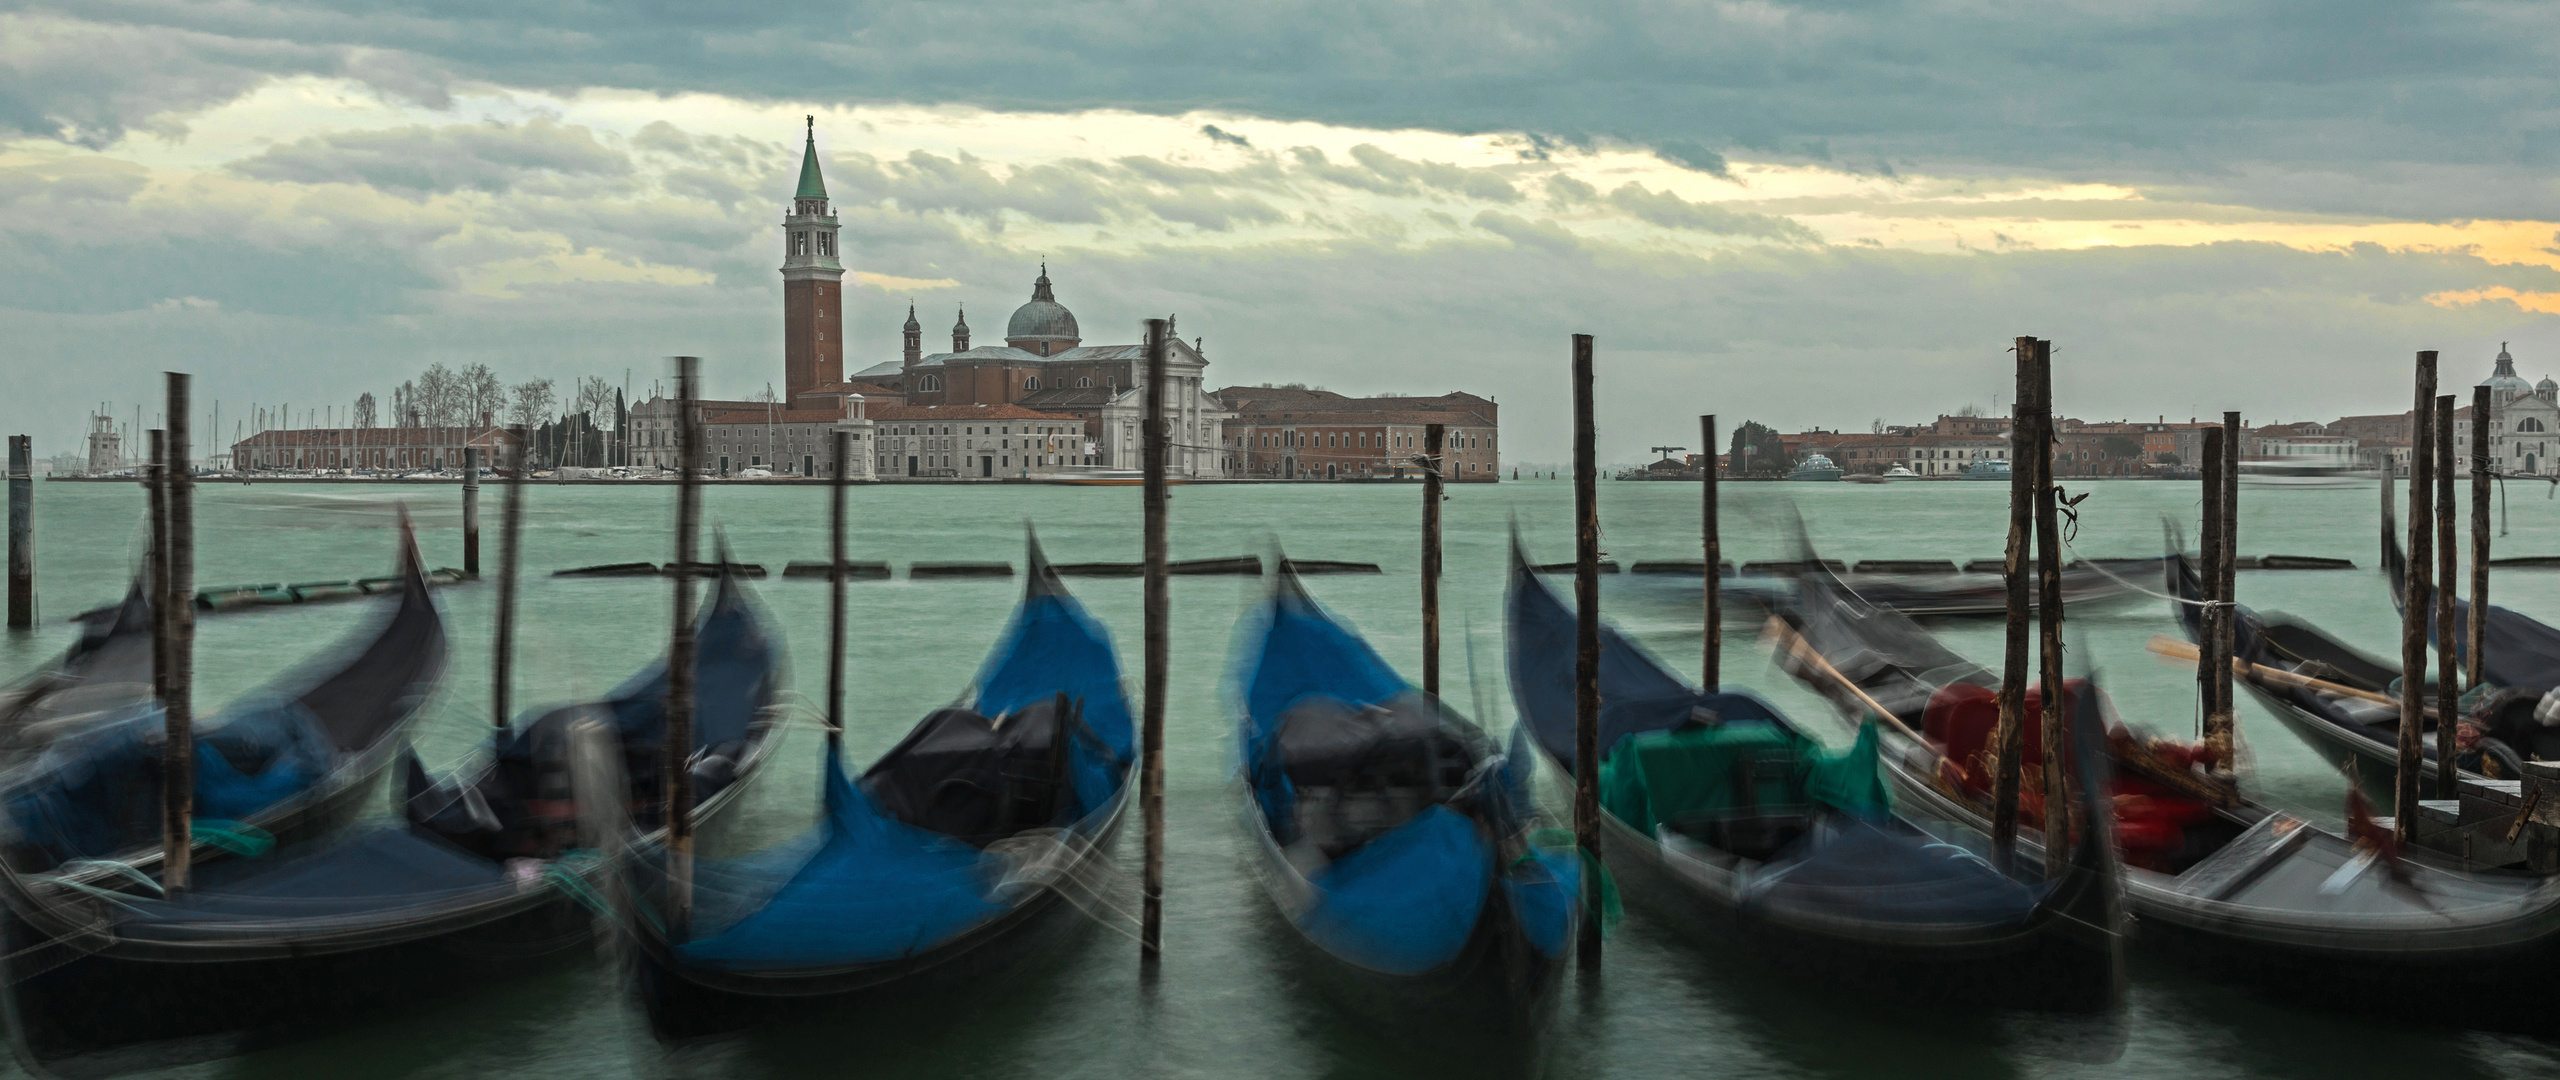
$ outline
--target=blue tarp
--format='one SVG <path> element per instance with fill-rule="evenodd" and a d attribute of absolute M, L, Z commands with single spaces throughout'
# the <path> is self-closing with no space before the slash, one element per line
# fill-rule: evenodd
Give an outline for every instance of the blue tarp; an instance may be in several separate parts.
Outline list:
<path fill-rule="evenodd" d="M 1411 975 L 1428 971 L 1456 957 L 1474 931 L 1490 891 L 1494 852 L 1474 821 L 1443 806 L 1433 806 L 1326 867 L 1313 878 L 1316 902 L 1298 917 L 1296 925 L 1327 952 L 1362 967 L 1390 974 Z"/>
<path fill-rule="evenodd" d="M 116 717 L 67 736 L 47 747 L 8 794 L 8 815 L 21 843 L 59 861 L 107 856 L 158 838 L 160 807 L 159 761 L 166 724 L 161 708 L 154 702 L 131 707 Z M 194 815 L 201 819 L 245 820 L 307 790 L 336 764 L 338 754 L 308 712 L 290 700 L 270 698 L 242 703 L 200 724 L 195 745 Z"/>
<path fill-rule="evenodd" d="M 997 889 L 1012 860 L 885 815 L 832 754 L 824 762 L 824 819 L 808 833 L 765 851 L 733 860 L 705 860 L 696 864 L 696 929 L 705 936 L 673 946 L 684 963 L 715 971 L 818 969 L 890 961 L 931 949 L 1001 915 L 1029 897 Z M 1025 599 L 978 678 L 976 709 L 996 718 L 1063 693 L 1082 701 L 1084 722 L 1109 749 L 1099 755 L 1079 739 L 1070 751 L 1078 820 L 1089 826 L 1125 783 L 1134 752 L 1134 729 L 1108 633 L 1069 596 L 1037 592 Z"/>
<path fill-rule="evenodd" d="M 1507 646 L 1515 699 L 1540 748 L 1567 770 L 1574 768 L 1574 683 L 1577 634 L 1575 614 L 1534 575 L 1524 568 L 1515 573 L 1509 594 Z M 1598 752 L 1604 761 L 1621 738 L 1633 733 L 1664 730 L 1686 721 L 1700 709 L 1726 720 L 1768 720 L 1788 726 L 1772 706 L 1752 695 L 1736 692 L 1700 692 L 1688 686 L 1643 650 L 1604 622 L 1601 627 L 1600 685 L 1602 689 L 1597 735 Z"/>
<path fill-rule="evenodd" d="M 1773 904 L 1799 910 L 1828 910 L 1861 920 L 1922 924 L 1989 925 L 2016 922 L 2031 914 L 2044 891 L 2001 875 L 1977 857 L 1949 844 L 1920 844 L 1908 833 L 1890 832 L 1869 823 L 1842 818 L 1839 829 L 1826 832 L 1805 847 L 1768 864 L 1746 882 L 1743 897 L 1745 904 Z"/>
<path fill-rule="evenodd" d="M 884 816 L 848 779 L 839 761 L 830 754 L 825 764 L 825 819 L 816 829 L 814 852 L 803 842 L 735 860 L 705 860 L 696 866 L 697 915 L 708 931 L 739 898 L 767 897 L 710 935 L 674 947 L 686 964 L 714 970 L 761 970 L 839 966 L 893 960 L 927 950 L 1005 912 L 1012 898 L 997 896 L 995 886 L 1010 860 Z"/>
<path fill-rule="evenodd" d="M 260 859 L 218 861 L 199 870 L 191 888 L 170 901 L 128 897 L 120 911 L 118 931 L 123 936 L 163 940 L 262 932 L 289 933 L 308 928 L 299 919 L 363 920 L 368 916 L 399 918 L 425 908 L 471 899 L 473 894 L 512 891 L 516 887 L 500 864 L 401 825 L 372 825 Z"/>

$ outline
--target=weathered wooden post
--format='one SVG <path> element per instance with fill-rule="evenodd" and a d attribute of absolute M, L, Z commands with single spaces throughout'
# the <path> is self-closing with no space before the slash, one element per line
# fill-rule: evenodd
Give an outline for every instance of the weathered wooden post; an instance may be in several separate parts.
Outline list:
<path fill-rule="evenodd" d="M 1166 429 L 1164 418 L 1168 319 L 1150 319 L 1146 321 L 1147 384 L 1144 391 L 1143 468 L 1144 647 L 1141 798 L 1144 826 L 1141 946 L 1142 964 L 1151 969 L 1160 961 L 1161 948 L 1164 841 L 1164 721 L 1169 665 L 1169 574 L 1167 550 Z"/>
<path fill-rule="evenodd" d="M 700 573 L 697 545 L 699 502 L 699 468 L 703 457 L 698 409 L 698 357 L 676 357 L 679 464 L 673 610 L 669 659 L 669 692 L 661 768 L 665 797 L 668 937 L 681 942 L 689 933 L 693 844 L 693 791 L 689 768 L 693 741 L 696 671 L 695 604 L 694 580 Z M 520 467 L 525 457 L 521 444 L 517 450 Z"/>
<path fill-rule="evenodd" d="M 7 468 L 9 513 L 8 530 L 8 603 L 7 624 L 10 629 L 32 628 L 35 611 L 32 523 L 32 461 L 30 436 L 22 434 L 10 437 Z"/>
<path fill-rule="evenodd" d="M 2431 350 L 2417 352 L 2410 464 L 2408 548 L 2404 566 L 2401 708 L 2394 804 L 2395 836 L 2404 844 L 2412 840 L 2419 808 L 2419 788 L 2423 762 L 2422 729 L 2426 707 L 2425 691 L 2433 532 L 2429 494 L 2435 460 L 2433 418 L 2438 354 Z"/>
<path fill-rule="evenodd" d="M 2236 585 L 2239 471 L 2244 448 L 2241 413 L 2227 410 L 2223 416 L 2225 454 L 2222 462 L 2221 501 L 2221 534 L 2217 564 L 2219 569 L 2218 595 L 2223 604 L 2222 615 L 2216 625 L 2221 661 L 2217 668 L 2215 690 L 2227 741 L 2236 738 L 2236 703 L 2231 662 L 2236 655 L 2237 601 Z M 2231 746 L 2225 746 L 2223 761 L 2232 762 Z"/>
<path fill-rule="evenodd" d="M 2197 670 L 2198 690 L 2202 714 L 2199 738 L 2208 746 L 2214 745 L 2223 715 L 2219 701 L 2219 682 L 2213 674 L 2218 667 L 2227 668 L 2229 659 L 2221 656 L 2220 622 L 2229 611 L 2221 593 L 2224 528 L 2222 488 L 2225 456 L 2237 448 L 2226 446 L 2224 429 L 2216 427 L 2201 432 L 2200 488 L 2201 518 L 2198 552 L 2198 571 L 2205 605 L 2199 619 L 2199 666 Z M 2217 756 L 2215 768 L 2225 763 Z"/>
<path fill-rule="evenodd" d="M 190 376 L 171 371 L 166 373 L 167 419 L 165 484 L 169 536 L 162 603 L 168 628 L 167 673 L 163 701 L 166 736 L 163 761 L 164 845 L 163 886 L 171 892 L 188 887 L 191 877 L 193 776 L 192 731 L 192 643 L 194 620 L 191 471 L 189 466 Z"/>
<path fill-rule="evenodd" d="M 495 641 L 493 649 L 492 724 L 500 732 L 507 730 L 510 714 L 512 650 L 520 568 L 520 539 L 525 457 L 524 447 L 525 427 L 513 427 L 514 445 L 502 511 L 501 558 Z M 477 550 L 477 450 L 466 450 L 466 557 L 476 562 Z M 468 569 L 476 574 L 476 564 Z"/>
<path fill-rule="evenodd" d="M 2467 672 L 2465 682 L 2466 689 L 2479 687 L 2483 681 L 2485 642 L 2485 616 L 2488 600 L 2491 542 L 2489 505 L 2493 466 L 2490 430 L 2491 388 L 2475 385 L 2472 404 L 2471 541 L 2471 590 L 2465 654 Z"/>
<path fill-rule="evenodd" d="M 2016 368 L 2011 447 L 2010 525 L 2004 562 L 2007 605 L 2004 662 L 1993 743 L 1993 843 L 1997 860 L 2005 868 L 2013 862 L 2017 827 L 2024 716 L 2024 698 L 2029 661 L 2029 546 L 2032 540 L 2036 448 L 2045 446 L 2045 436 L 2039 429 L 2035 404 L 2034 337 L 2015 338 Z"/>
<path fill-rule="evenodd" d="M 828 664 L 827 739 L 829 755 L 840 755 L 844 725 L 844 660 L 847 642 L 846 581 L 846 515 L 851 463 L 851 432 L 839 428 L 833 432 L 834 475 L 830 502 L 831 562 L 829 572 L 830 600 L 830 647 Z"/>
<path fill-rule="evenodd" d="M 2040 824 L 2048 878 L 2058 878 L 2069 862 L 2069 803 L 2065 752 L 2071 744 L 2066 724 L 2067 693 L 2064 687 L 2062 621 L 2064 617 L 2061 581 L 2062 561 L 2058 515 L 2049 340 L 2036 339 L 2031 343 L 2036 387 L 2037 438 L 2032 451 L 2036 477 L 2035 508 L 2039 586 L 2037 603 L 2041 654 L 2040 734 L 2042 753 L 2043 820 Z"/>
<path fill-rule="evenodd" d="M 1712 693 L 1720 687 L 1721 632 L 1719 491 L 1715 458 L 1717 416 L 1710 414 L 1700 417 L 1701 429 L 1702 512 L 1704 619 L 1705 638 L 1703 647 L 1702 688 Z"/>
<path fill-rule="evenodd" d="M 467 447 L 464 451 L 464 469 L 462 491 L 464 573 L 474 578 L 479 577 L 479 535 L 480 531 L 479 498 L 480 449 Z M 518 451 L 516 469 L 521 469 L 521 452 Z"/>
<path fill-rule="evenodd" d="M 1436 700 L 1440 693 L 1440 618 L 1439 585 L 1442 569 L 1442 516 L 1443 480 L 1441 472 L 1446 440 L 1445 425 L 1435 423 L 1426 425 L 1424 438 L 1426 462 L 1423 469 L 1423 500 L 1421 574 L 1423 690 Z"/>
<path fill-rule="evenodd" d="M 1598 794 L 1599 634 L 1599 523 L 1596 505 L 1596 437 L 1593 413 L 1593 336 L 1575 333 L 1572 337 L 1573 476 L 1576 520 L 1576 566 L 1575 589 L 1577 621 L 1575 704 L 1576 709 L 1573 820 L 1577 846 L 1595 860 L 1601 858 Z M 1581 925 L 1578 960 L 1585 970 L 1596 969 L 1602 958 L 1601 919 L 1586 916 Z M 1586 874 L 1583 897 L 1586 912 L 1597 910 L 1597 875 Z"/>
<path fill-rule="evenodd" d="M 2431 594 L 2437 655 L 2437 776 L 2435 790 L 2438 799 L 2458 798 L 2456 739 L 2458 725 L 2460 684 L 2457 662 L 2457 628 L 2455 609 L 2458 578 L 2455 397 L 2441 394 L 2435 401 L 2436 497 L 2436 541 L 2438 558 L 2436 587 Z"/>

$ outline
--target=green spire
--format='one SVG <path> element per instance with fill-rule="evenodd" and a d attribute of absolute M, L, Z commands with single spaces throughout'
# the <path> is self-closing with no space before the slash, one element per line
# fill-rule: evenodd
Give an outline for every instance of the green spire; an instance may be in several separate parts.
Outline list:
<path fill-rule="evenodd" d="M 814 115 L 808 117 L 809 129 L 799 181 L 796 198 L 827 198 L 814 143 Z"/>

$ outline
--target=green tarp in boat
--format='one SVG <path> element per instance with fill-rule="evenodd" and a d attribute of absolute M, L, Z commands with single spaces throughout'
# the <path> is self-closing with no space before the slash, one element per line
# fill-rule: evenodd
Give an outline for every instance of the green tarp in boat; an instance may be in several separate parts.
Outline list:
<path fill-rule="evenodd" d="M 1877 725 L 1870 719 L 1850 747 L 1835 752 L 1781 725 L 1763 722 L 1698 725 L 1631 735 L 1621 740 L 1601 764 L 1598 788 L 1602 804 L 1612 815 L 1652 836 L 1665 821 L 1730 815 L 1748 807 L 1763 814 L 1820 805 L 1872 819 L 1890 811 L 1890 796 L 1879 772 Z M 1746 782 L 1752 788 L 1746 800 L 1740 787 Z"/>

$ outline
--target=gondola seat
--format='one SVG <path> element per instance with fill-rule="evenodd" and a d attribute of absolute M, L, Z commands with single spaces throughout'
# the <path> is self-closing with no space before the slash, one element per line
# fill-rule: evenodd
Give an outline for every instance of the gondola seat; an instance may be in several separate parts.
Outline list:
<path fill-rule="evenodd" d="M 1002 718 L 990 719 L 966 708 L 947 708 L 928 715 L 905 740 L 865 772 L 862 785 L 883 813 L 911 825 L 959 839 L 978 849 L 1028 829 L 1062 827 L 1074 822 L 1079 808 L 1070 784 L 1068 744 L 1081 720 L 1075 705 L 1062 697 L 1042 700 Z"/>

